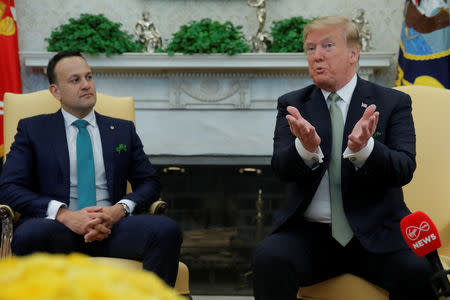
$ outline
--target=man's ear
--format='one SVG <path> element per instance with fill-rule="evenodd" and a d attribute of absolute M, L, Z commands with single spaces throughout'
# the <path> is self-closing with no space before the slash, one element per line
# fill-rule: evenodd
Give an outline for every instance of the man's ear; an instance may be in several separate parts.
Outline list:
<path fill-rule="evenodd" d="M 49 90 L 54 97 L 59 101 L 61 101 L 61 95 L 59 89 L 56 84 L 50 84 L 49 86 Z"/>
<path fill-rule="evenodd" d="M 350 59 L 352 63 L 357 63 L 359 59 L 360 49 L 357 47 L 354 47 L 350 48 Z"/>

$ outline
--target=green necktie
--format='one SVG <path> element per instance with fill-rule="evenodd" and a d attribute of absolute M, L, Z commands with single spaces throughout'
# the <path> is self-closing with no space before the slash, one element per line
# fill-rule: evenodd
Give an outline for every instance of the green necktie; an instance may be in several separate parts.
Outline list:
<path fill-rule="evenodd" d="M 345 215 L 342 199 L 341 182 L 341 170 L 342 148 L 342 143 L 344 126 L 344 122 L 341 109 L 338 106 L 336 102 L 342 99 L 334 92 L 327 97 L 331 100 L 330 108 L 329 109 L 332 127 L 332 144 L 330 164 L 328 169 L 329 179 L 329 185 L 331 208 L 332 236 L 343 246 L 347 245 L 353 236 L 352 230 Z"/>
<path fill-rule="evenodd" d="M 77 137 L 77 166 L 78 188 L 78 209 L 90 206 L 96 206 L 96 195 L 95 172 L 93 154 L 91 139 L 86 127 L 89 123 L 84 120 L 77 120 L 73 123 L 79 130 Z"/>

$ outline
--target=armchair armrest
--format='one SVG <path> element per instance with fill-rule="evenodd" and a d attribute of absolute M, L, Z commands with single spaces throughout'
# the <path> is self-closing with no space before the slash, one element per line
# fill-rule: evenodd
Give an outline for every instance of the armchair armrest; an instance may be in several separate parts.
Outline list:
<path fill-rule="evenodd" d="M 0 205 L 0 215 L 1 225 L 0 248 L 0 259 L 6 257 L 11 256 L 11 243 L 13 232 L 13 222 L 14 214 L 12 209 L 7 205 Z"/>
<path fill-rule="evenodd" d="M 150 214 L 161 215 L 167 215 L 168 209 L 168 205 L 165 201 L 159 200 L 158 200 L 153 203 L 152 204 L 150 208 Z"/>

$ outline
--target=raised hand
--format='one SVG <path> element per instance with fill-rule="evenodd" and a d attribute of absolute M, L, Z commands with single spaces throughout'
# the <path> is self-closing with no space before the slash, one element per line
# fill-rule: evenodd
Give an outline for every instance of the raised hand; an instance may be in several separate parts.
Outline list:
<path fill-rule="evenodd" d="M 373 103 L 372 105 L 368 106 L 365 111 L 362 117 L 355 125 L 351 133 L 348 137 L 348 148 L 354 153 L 358 152 L 366 146 L 368 141 L 373 135 L 375 132 L 378 121 L 379 116 L 379 112 L 376 112 L 376 107 Z"/>
<path fill-rule="evenodd" d="M 305 149 L 311 152 L 316 152 L 320 144 L 321 140 L 316 131 L 314 126 L 313 126 L 307 121 L 303 118 L 297 108 L 288 105 L 287 110 L 289 114 L 285 116 L 288 121 L 290 128 L 291 132 L 299 139 Z"/>

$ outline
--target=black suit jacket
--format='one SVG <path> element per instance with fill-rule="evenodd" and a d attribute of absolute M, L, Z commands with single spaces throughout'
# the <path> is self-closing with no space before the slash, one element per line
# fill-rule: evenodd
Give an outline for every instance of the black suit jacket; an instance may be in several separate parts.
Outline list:
<path fill-rule="evenodd" d="M 352 97 L 345 123 L 342 153 L 347 146 L 348 136 L 365 111 L 364 104 L 375 104 L 379 113 L 379 119 L 374 139 L 374 148 L 364 165 L 359 170 L 347 159 L 342 159 L 342 174 L 341 181 L 344 207 L 346 215 L 355 235 L 366 249 L 375 253 L 385 253 L 407 247 L 401 234 L 399 221 L 410 212 L 403 200 L 402 186 L 411 180 L 416 166 L 415 159 L 415 135 L 411 109 L 411 100 L 409 96 L 401 92 L 373 84 L 358 77 L 357 84 Z M 305 88 L 281 96 L 278 100 L 278 112 L 274 137 L 274 150 L 272 160 L 272 167 L 282 180 L 288 182 L 287 202 L 275 216 L 274 231 L 282 230 L 290 220 L 302 218 L 304 212 L 310 203 L 329 164 L 331 148 L 331 122 L 326 102 L 319 87 L 312 85 Z M 324 161 L 314 170 L 307 166 L 295 148 L 295 137 L 291 132 L 286 118 L 287 106 L 295 106 L 305 119 L 313 125 L 321 139 L 320 146 L 324 154 Z"/>
<path fill-rule="evenodd" d="M 49 201 L 56 200 L 69 204 L 70 180 L 69 156 L 63 115 L 60 110 L 56 113 L 36 116 L 20 120 L 18 126 L 18 131 L 9 153 L 0 178 L 0 201 L 21 213 L 23 217 L 45 217 Z M 98 125 L 101 138 L 106 179 L 111 203 L 114 204 L 123 198 L 136 202 L 135 212 L 146 211 L 151 203 L 159 197 L 160 189 L 160 183 L 158 177 L 143 150 L 143 146 L 136 132 L 134 124 L 130 121 L 104 116 L 96 113 L 96 121 Z M 125 196 L 127 180 L 132 184 L 133 192 Z M 121 144 L 126 145 L 127 151 L 119 151 L 115 149 Z"/>

